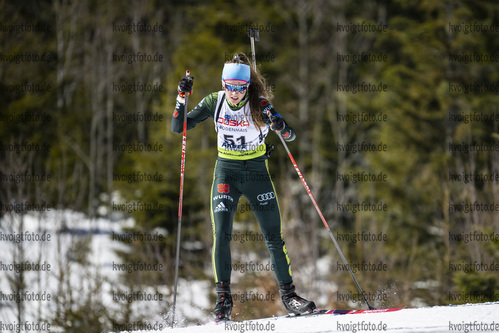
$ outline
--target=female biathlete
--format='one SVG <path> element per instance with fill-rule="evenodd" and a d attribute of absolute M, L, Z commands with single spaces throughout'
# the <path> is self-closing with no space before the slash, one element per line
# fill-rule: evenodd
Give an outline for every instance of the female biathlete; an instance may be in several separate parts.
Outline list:
<path fill-rule="evenodd" d="M 270 103 L 264 84 L 264 79 L 250 64 L 248 57 L 242 53 L 236 53 L 233 59 L 224 64 L 222 75 L 223 90 L 209 94 L 191 111 L 187 114 L 187 130 L 208 118 L 213 120 L 218 137 L 218 157 L 216 163 L 212 188 L 211 213 L 213 236 L 212 263 L 216 287 L 217 299 L 213 313 L 218 320 L 230 319 L 233 303 L 230 289 L 231 273 L 231 264 L 230 241 L 232 237 L 232 226 L 239 199 L 242 195 L 246 197 L 258 221 L 270 254 L 282 301 L 288 313 L 294 315 L 310 313 L 315 309 L 315 304 L 297 295 L 293 283 L 290 261 L 282 234 L 281 219 L 276 193 L 268 169 L 265 139 L 270 127 L 287 141 L 295 140 L 295 132 L 274 109 Z M 181 79 L 178 88 L 179 94 L 172 119 L 172 132 L 181 133 L 183 129 L 185 94 L 191 94 L 194 79 L 186 76 Z"/>

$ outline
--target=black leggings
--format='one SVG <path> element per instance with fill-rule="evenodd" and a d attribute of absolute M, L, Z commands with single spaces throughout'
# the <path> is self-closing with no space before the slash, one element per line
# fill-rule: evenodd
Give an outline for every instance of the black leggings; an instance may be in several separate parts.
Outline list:
<path fill-rule="evenodd" d="M 267 158 L 261 157 L 250 160 L 238 160 L 218 159 L 215 167 L 213 184 L 212 189 L 211 216 L 213 232 L 213 241 L 212 260 L 215 282 L 230 282 L 232 264 L 231 261 L 230 242 L 232 238 L 232 226 L 234 217 L 237 210 L 240 197 L 245 196 L 259 223 L 267 247 L 270 253 L 272 268 L 279 285 L 284 285 L 292 282 L 292 276 L 289 258 L 282 235 L 281 218 L 276 192 L 268 169 Z"/>

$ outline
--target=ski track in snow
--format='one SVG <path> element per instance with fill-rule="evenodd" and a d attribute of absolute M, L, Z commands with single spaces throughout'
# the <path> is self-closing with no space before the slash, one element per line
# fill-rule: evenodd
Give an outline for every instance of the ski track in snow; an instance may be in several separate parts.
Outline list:
<path fill-rule="evenodd" d="M 193 326 L 181 328 L 168 328 L 161 332 L 188 333 L 249 332 L 293 332 L 312 333 L 335 332 L 406 332 L 499 332 L 499 302 L 494 303 L 472 304 L 453 306 L 441 306 L 418 308 L 411 308 L 389 313 L 340 315 L 319 315 L 315 316 L 287 318 L 279 317 L 260 319 L 241 322 L 213 323 L 200 326 Z"/>

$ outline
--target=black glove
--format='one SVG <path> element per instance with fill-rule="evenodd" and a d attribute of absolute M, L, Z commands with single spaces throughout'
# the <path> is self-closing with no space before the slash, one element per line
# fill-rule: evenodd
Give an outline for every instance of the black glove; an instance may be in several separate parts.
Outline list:
<path fill-rule="evenodd" d="M 285 121 L 281 117 L 273 115 L 270 118 L 271 123 L 270 128 L 274 131 L 279 133 L 280 132 L 285 128 Z"/>
<path fill-rule="evenodd" d="M 185 97 L 185 95 L 187 92 L 189 96 L 190 95 L 192 91 L 194 77 L 183 76 L 178 85 L 178 90 L 179 94 L 181 97 Z"/>

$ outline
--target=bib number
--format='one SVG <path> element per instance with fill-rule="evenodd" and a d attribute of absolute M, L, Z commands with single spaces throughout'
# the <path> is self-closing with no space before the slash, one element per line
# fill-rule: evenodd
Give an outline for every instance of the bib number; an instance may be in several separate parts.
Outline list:
<path fill-rule="evenodd" d="M 239 137 L 234 140 L 234 135 L 224 135 L 224 141 L 228 144 L 233 147 L 237 146 L 244 147 L 245 143 L 245 137 L 243 136 Z M 236 141 L 238 142 L 236 145 Z"/>

